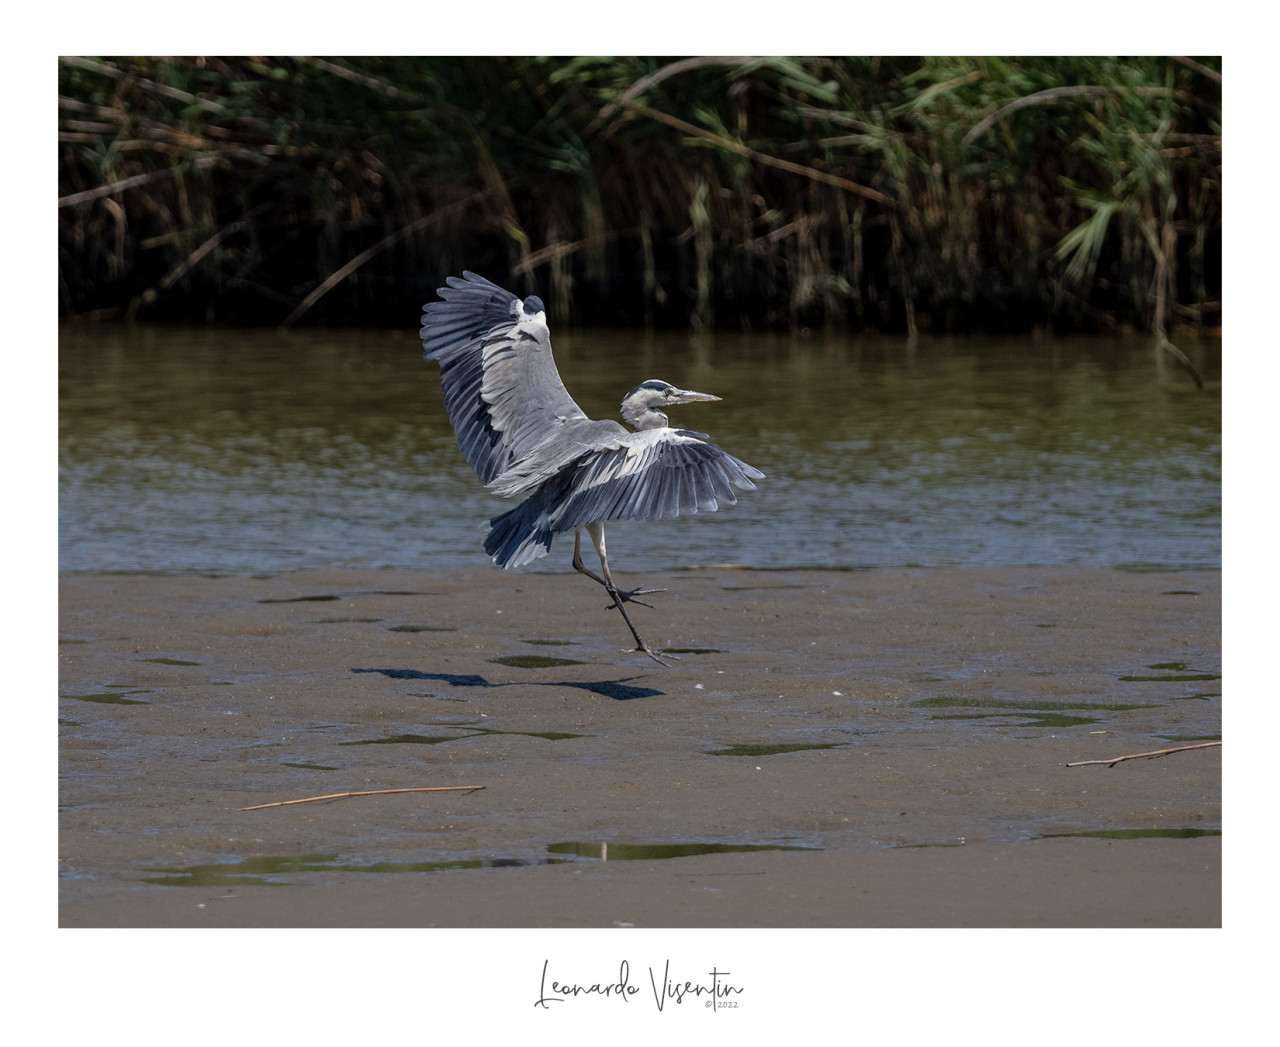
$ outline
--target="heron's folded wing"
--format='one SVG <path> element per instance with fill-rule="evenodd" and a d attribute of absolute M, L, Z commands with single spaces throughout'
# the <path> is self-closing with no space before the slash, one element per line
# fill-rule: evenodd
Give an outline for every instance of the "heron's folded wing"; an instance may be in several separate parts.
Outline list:
<path fill-rule="evenodd" d="M 715 512 L 721 502 L 736 504 L 733 486 L 750 491 L 765 474 L 687 431 L 663 428 L 626 434 L 618 447 L 592 452 L 581 461 L 550 521 L 555 531 L 568 531 L 586 524 L 616 520 L 648 520 L 667 519 L 701 510 Z"/>

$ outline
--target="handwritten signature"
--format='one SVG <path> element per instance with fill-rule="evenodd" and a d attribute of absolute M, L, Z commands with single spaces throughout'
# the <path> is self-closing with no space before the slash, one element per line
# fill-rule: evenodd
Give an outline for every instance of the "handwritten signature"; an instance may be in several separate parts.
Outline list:
<path fill-rule="evenodd" d="M 737 1007 L 738 1001 L 730 998 L 745 991 L 727 980 L 731 972 L 713 969 L 705 975 L 710 981 L 681 980 L 671 976 L 669 959 L 664 963 L 660 980 L 653 966 L 647 969 L 653 1001 L 660 1013 L 672 999 L 678 1007 L 689 999 L 702 1000 L 706 1009 L 719 1010 Z M 541 977 L 539 996 L 533 1006 L 549 1010 L 549 1005 L 584 996 L 619 999 L 626 1003 L 642 991 L 640 986 L 632 984 L 630 964 L 624 958 L 620 963 L 617 980 L 586 982 L 563 981 L 549 978 L 550 959 L 544 961 Z"/>

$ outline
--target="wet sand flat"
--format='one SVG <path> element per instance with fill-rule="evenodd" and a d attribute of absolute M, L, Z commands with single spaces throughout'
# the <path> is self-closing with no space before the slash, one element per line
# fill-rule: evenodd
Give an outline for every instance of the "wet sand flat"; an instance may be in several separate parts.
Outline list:
<path fill-rule="evenodd" d="M 1220 737 L 1220 576 L 1216 573 L 1047 568 L 888 569 L 839 572 L 707 568 L 619 581 L 670 586 L 632 614 L 649 643 L 682 654 L 670 669 L 626 649 L 627 631 L 598 588 L 576 574 L 516 574 L 485 568 L 443 571 L 323 570 L 256 578 L 71 574 L 60 579 L 60 921 L 63 926 L 846 927 L 873 926 L 1219 926 L 1221 918 L 1221 748 L 1103 766 L 1064 765 Z M 241 812 L 242 807 L 334 792 L 481 785 L 482 791 L 378 795 Z"/>

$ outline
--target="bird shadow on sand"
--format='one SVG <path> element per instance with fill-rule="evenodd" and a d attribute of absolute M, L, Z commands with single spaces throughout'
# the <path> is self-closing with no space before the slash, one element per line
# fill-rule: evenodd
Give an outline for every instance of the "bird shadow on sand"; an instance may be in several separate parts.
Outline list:
<path fill-rule="evenodd" d="M 409 669 L 379 668 L 352 668 L 352 673 L 378 673 L 393 679 L 428 680 L 443 682 L 455 687 L 471 687 L 492 688 L 514 686 L 541 686 L 579 688 L 619 701 L 659 696 L 663 696 L 665 692 L 649 687 L 633 686 L 626 682 L 634 677 L 611 681 L 524 681 L 501 683 L 492 682 L 479 675 L 469 674 L 433 673 Z"/>

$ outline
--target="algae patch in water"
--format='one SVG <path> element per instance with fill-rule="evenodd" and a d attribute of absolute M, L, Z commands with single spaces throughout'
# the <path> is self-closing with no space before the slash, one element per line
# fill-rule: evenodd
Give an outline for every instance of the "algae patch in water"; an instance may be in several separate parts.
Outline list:
<path fill-rule="evenodd" d="M 748 744 L 736 745 L 714 750 L 702 751 L 706 755 L 737 756 L 746 756 L 757 757 L 802 751 L 831 749 L 845 745 L 847 743 L 790 743 L 788 744 L 766 744 L 752 745 Z"/>
<path fill-rule="evenodd" d="M 605 842 L 592 842 L 570 841 L 548 845 L 548 853 L 603 860 L 643 860 L 666 859 L 711 854 L 768 851 L 819 851 L 823 848 L 801 846 L 762 844 L 730 844 L 701 842 L 668 844 L 617 844 Z"/>
<path fill-rule="evenodd" d="M 916 701 L 910 704 L 923 708 L 960 708 L 993 709 L 1009 712 L 1026 713 L 1073 710 L 1096 711 L 1126 711 L 1150 707 L 1143 704 L 1098 703 L 1083 701 L 1044 701 L 1040 700 L 1020 701 L 951 695 L 941 695 Z"/>
<path fill-rule="evenodd" d="M 459 735 L 441 736 L 429 736 L 409 733 L 389 736 L 384 738 L 369 739 L 341 742 L 336 744 L 345 746 L 391 744 L 436 744 L 458 740 L 471 736 L 471 733 Z"/>
<path fill-rule="evenodd" d="M 63 697 L 80 701 L 103 704 L 130 705 L 143 705 L 151 703 L 143 700 L 129 698 L 124 695 L 135 693 L 147 693 L 140 691 L 128 691 L 124 692 L 112 692 L 82 695 L 64 695 Z"/>
<path fill-rule="evenodd" d="M 332 854 L 311 854 L 292 856 L 271 856 L 247 859 L 237 862 L 200 864 L 183 867 L 154 868 L 146 871 L 163 875 L 142 878 L 142 882 L 161 885 L 185 886 L 224 887 L 244 885 L 270 886 L 285 883 L 277 877 L 293 873 L 322 871 L 339 856 Z"/>
<path fill-rule="evenodd" d="M 375 862 L 367 864 L 340 863 L 338 854 L 310 854 L 294 856 L 271 856 L 247 859 L 237 862 L 201 864 L 184 867 L 150 869 L 146 871 L 162 875 L 142 877 L 142 882 L 166 886 L 227 887 L 246 886 L 282 886 L 291 884 L 285 877 L 311 873 L 371 873 L 394 874 L 431 872 L 451 869 L 508 867 L 515 866 L 553 864 L 558 859 L 504 859 L 496 858 L 417 862 Z"/>
<path fill-rule="evenodd" d="M 1213 741 L 1222 741 L 1222 734 L 1202 735 L 1180 735 L 1158 734 L 1156 737 L 1174 744 L 1189 744 Z"/>
<path fill-rule="evenodd" d="M 1165 675 L 1154 676 L 1133 674 L 1117 676 L 1118 680 L 1124 682 L 1197 682 L 1218 680 L 1222 678 L 1220 674 L 1197 673 L 1186 673 L 1188 674 Z"/>
<path fill-rule="evenodd" d="M 446 736 L 431 736 L 415 734 L 401 734 L 389 736 L 385 738 L 350 741 L 337 743 L 343 745 L 404 744 L 436 744 L 487 735 L 511 735 L 531 737 L 552 741 L 583 737 L 587 735 L 563 732 L 540 732 L 510 731 L 475 727 L 463 725 L 453 729 L 463 733 Z"/>
<path fill-rule="evenodd" d="M 1162 838 L 1183 839 L 1205 837 L 1219 837 L 1223 834 L 1220 829 L 1205 829 L 1181 827 L 1175 828 L 1101 830 L 1060 833 L 1039 834 L 1039 839 L 1056 838 L 1097 838 L 1123 840 Z"/>
<path fill-rule="evenodd" d="M 1099 722 L 1099 717 L 1077 714 L 1092 712 L 1118 712 L 1149 708 L 1143 704 L 1133 704 L 1030 700 L 1019 701 L 950 695 L 940 695 L 910 703 L 917 707 L 929 709 L 971 709 L 984 711 L 941 713 L 936 714 L 931 718 L 939 720 L 985 720 L 994 717 L 1020 716 L 1025 718 L 1024 727 L 1064 728 L 1089 725 Z"/>
<path fill-rule="evenodd" d="M 481 728 L 468 728 L 473 735 L 519 735 L 538 738 L 553 741 L 575 738 L 588 737 L 587 735 L 563 732 L 540 732 L 510 731 Z"/>
<path fill-rule="evenodd" d="M 577 660 L 534 655 L 517 655 L 492 659 L 488 660 L 494 664 L 520 668 L 545 668 L 561 666 L 585 664 L 583 661 Z"/>

